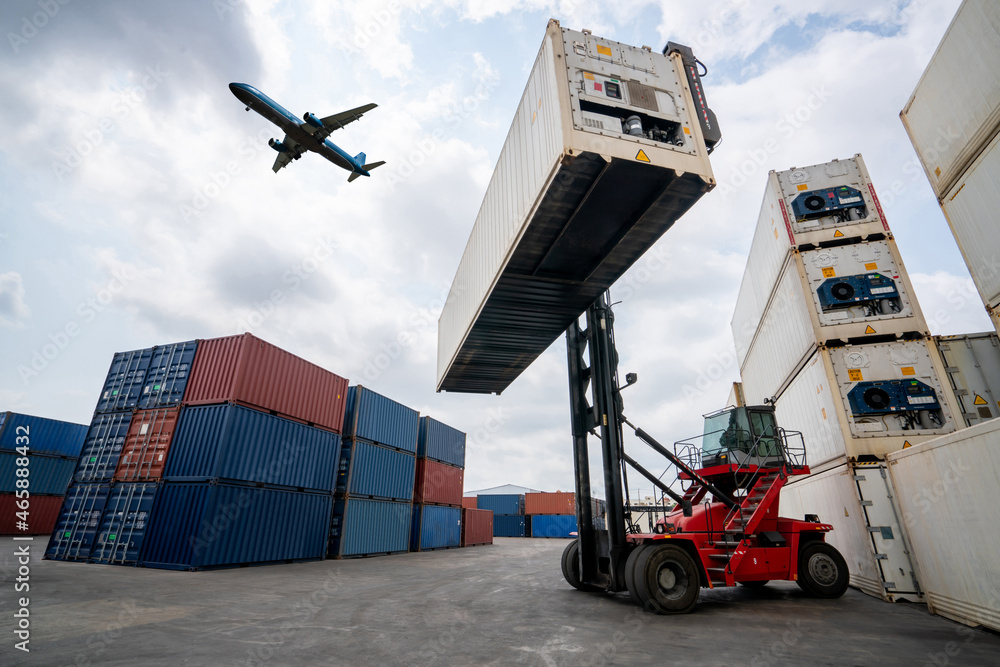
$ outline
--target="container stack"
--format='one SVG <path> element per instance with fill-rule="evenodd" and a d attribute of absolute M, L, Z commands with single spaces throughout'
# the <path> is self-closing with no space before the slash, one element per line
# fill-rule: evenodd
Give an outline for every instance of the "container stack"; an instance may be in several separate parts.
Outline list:
<path fill-rule="evenodd" d="M 561 492 L 549 493 L 526 493 L 524 497 L 525 514 L 530 517 L 530 536 L 541 538 L 568 538 L 574 536 L 577 530 L 577 525 L 575 499 L 575 493 L 569 492 Z"/>
<path fill-rule="evenodd" d="M 417 464 L 416 455 L 420 420 L 418 412 L 361 386 L 348 389 L 344 440 L 337 473 L 335 502 L 329 533 L 328 558 L 358 557 L 407 552 L 410 545 L 413 495 Z"/>
<path fill-rule="evenodd" d="M 11 412 L 0 412 L 0 535 L 38 535 L 52 533 L 87 432 L 88 426 Z"/>
<path fill-rule="evenodd" d="M 463 492 L 466 434 L 427 416 L 420 418 L 410 550 L 417 551 L 462 547 Z M 472 519 L 477 522 L 471 535 L 474 544 L 483 544 L 479 535 L 486 530 L 480 526 L 487 520 L 483 514 Z"/>
<path fill-rule="evenodd" d="M 479 494 L 477 498 L 477 508 L 493 511 L 493 536 L 498 537 L 526 537 L 531 535 L 530 516 L 525 516 L 525 494 Z"/>
<path fill-rule="evenodd" d="M 1000 413 L 1000 337 L 993 331 L 975 334 L 944 336 L 935 336 L 934 340 L 943 360 L 947 374 L 959 405 L 962 418 L 968 427 L 996 418 Z"/>
<path fill-rule="evenodd" d="M 71 487 L 46 554 L 46 558 L 193 570 L 256 563 L 320 559 L 325 553 L 348 381 L 249 334 L 116 354 Z"/>
<path fill-rule="evenodd" d="M 1000 332 L 1000 236 L 997 232 L 996 218 L 1000 205 L 1000 85 L 996 65 L 1000 58 L 1000 13 L 991 2 L 963 2 L 900 116 L 995 328 Z"/>

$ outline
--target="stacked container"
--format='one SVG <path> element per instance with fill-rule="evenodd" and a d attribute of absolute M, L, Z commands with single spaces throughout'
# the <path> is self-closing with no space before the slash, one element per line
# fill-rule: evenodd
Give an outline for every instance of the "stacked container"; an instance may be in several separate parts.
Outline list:
<path fill-rule="evenodd" d="M 1000 203 L 1000 75 L 995 65 L 1000 59 L 1000 9 L 992 2 L 965 2 L 959 9 L 900 116 L 969 269 L 970 273 L 996 328 L 1000 333 L 1000 239 L 995 222 Z"/>
<path fill-rule="evenodd" d="M 943 360 L 947 374 L 961 410 L 961 415 L 967 426 L 971 426 L 1000 416 L 1000 337 L 992 332 L 974 334 L 946 336 L 935 336 L 934 340 Z"/>
<path fill-rule="evenodd" d="M 87 431 L 87 426 L 11 412 L 2 412 L 0 416 L 0 535 L 34 535 L 52 533 L 62 501 L 73 474 Z"/>
<path fill-rule="evenodd" d="M 571 492 L 563 492 L 549 493 L 541 492 L 539 493 L 526 493 L 524 497 L 525 514 L 530 517 L 530 536 L 548 538 L 566 538 L 574 536 L 577 530 L 575 499 L 575 494 Z"/>
<path fill-rule="evenodd" d="M 349 387 L 345 424 L 345 438 L 337 470 L 336 497 L 329 533 L 328 558 L 354 557 L 407 552 L 410 542 L 419 418 L 416 411 L 361 386 Z"/>
<path fill-rule="evenodd" d="M 451 548 L 462 546 L 462 512 L 466 433 L 424 415 L 420 419 L 417 452 L 418 457 L 414 493 L 413 519 L 410 546 L 411 551 Z"/>
<path fill-rule="evenodd" d="M 530 517 L 525 515 L 525 496 L 521 494 L 482 494 L 477 497 L 477 508 L 491 510 L 493 514 L 494 537 L 525 537 L 530 536 Z"/>

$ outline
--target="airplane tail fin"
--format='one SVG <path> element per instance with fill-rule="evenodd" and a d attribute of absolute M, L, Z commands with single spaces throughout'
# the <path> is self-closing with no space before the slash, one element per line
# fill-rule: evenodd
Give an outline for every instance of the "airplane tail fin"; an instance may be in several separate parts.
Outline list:
<path fill-rule="evenodd" d="M 358 163 L 359 165 L 363 165 L 365 163 L 366 157 L 366 153 L 362 152 L 354 156 L 354 161 Z"/>
<path fill-rule="evenodd" d="M 367 172 L 375 168 L 385 164 L 385 160 L 363 165 L 362 169 Z M 352 172 L 348 178 L 348 182 L 352 182 L 360 176 L 363 175 L 369 175 L 366 173 L 356 172 Z M 363 152 L 359 157 L 364 158 Z"/>

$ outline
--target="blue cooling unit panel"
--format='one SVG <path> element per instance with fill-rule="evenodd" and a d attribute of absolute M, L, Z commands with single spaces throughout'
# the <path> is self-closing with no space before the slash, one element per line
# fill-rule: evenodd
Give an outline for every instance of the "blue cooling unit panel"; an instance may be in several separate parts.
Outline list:
<path fill-rule="evenodd" d="M 866 206 L 862 194 L 857 189 L 845 186 L 804 192 L 798 195 L 792 202 L 792 209 L 796 220 L 808 219 L 825 216 L 837 211 Z"/>
<path fill-rule="evenodd" d="M 824 311 L 850 307 L 883 299 L 898 299 L 900 295 L 893 279 L 880 273 L 865 274 L 833 278 L 824 281 L 817 290 L 821 306 Z"/>
<path fill-rule="evenodd" d="M 940 410 L 941 408 L 934 389 L 919 380 L 895 380 L 882 382 L 860 382 L 850 390 L 848 396 L 852 411 L 855 416 L 879 415 L 924 410 Z"/>

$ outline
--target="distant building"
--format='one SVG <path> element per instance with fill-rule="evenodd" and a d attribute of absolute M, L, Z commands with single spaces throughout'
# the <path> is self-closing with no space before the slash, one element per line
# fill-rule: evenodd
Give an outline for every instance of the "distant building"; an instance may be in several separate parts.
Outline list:
<path fill-rule="evenodd" d="M 540 492 L 539 490 L 511 484 L 501 486 L 478 490 L 464 492 L 464 497 L 475 497 L 479 495 L 495 495 L 516 494 L 535 493 Z"/>

